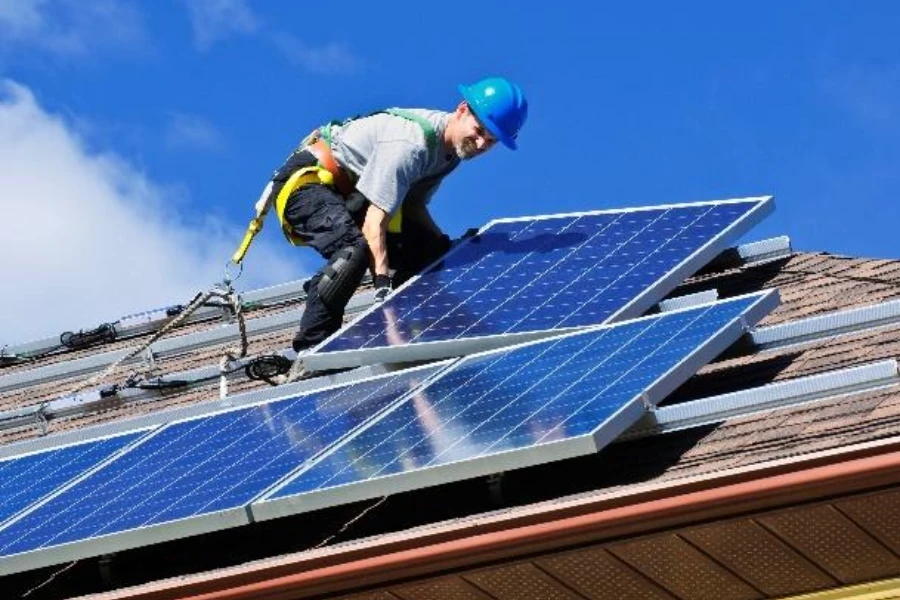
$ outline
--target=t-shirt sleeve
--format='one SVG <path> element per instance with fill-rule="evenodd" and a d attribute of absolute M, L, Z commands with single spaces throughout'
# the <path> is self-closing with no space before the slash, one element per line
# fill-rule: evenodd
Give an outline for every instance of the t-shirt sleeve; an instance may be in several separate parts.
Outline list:
<path fill-rule="evenodd" d="M 422 174 L 426 157 L 424 151 L 415 145 L 403 140 L 381 141 L 376 146 L 357 182 L 356 187 L 368 200 L 389 214 L 394 214 L 400 207 L 412 185 Z"/>

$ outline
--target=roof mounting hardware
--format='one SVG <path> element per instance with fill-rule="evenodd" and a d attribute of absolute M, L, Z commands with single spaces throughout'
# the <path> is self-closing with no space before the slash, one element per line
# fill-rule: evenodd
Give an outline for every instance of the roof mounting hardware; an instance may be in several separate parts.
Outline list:
<path fill-rule="evenodd" d="M 100 437 L 153 426 L 172 421 L 219 412 L 224 408 L 249 405 L 294 394 L 301 394 L 376 377 L 392 371 L 385 365 L 375 365 L 321 376 L 295 383 L 257 389 L 228 397 L 222 401 L 211 401 L 152 412 L 127 419 L 68 431 L 57 432 L 51 437 L 34 438 L 0 446 L 0 459 L 85 439 Z M 211 380 L 218 377 L 218 364 L 184 372 L 170 374 L 171 380 L 155 379 L 143 382 L 141 386 L 122 387 L 114 391 L 118 402 L 141 402 L 157 398 L 159 389 L 186 385 L 186 381 Z M 0 413 L 0 430 L 34 425 L 37 421 L 38 407 L 34 406 Z M 81 413 L 71 413 L 65 416 L 85 414 L 102 409 L 102 406 L 83 405 Z M 55 417 L 52 400 L 43 407 L 42 413 Z"/>
<path fill-rule="evenodd" d="M 714 302 L 719 299 L 718 291 L 714 289 L 670 298 L 663 300 L 658 303 L 658 308 L 659 312 L 667 312 Z"/>
<path fill-rule="evenodd" d="M 894 300 L 873 305 L 832 312 L 826 314 L 800 319 L 783 324 L 760 327 L 754 330 L 751 335 L 753 344 L 760 350 L 764 350 L 788 346 L 859 331 L 896 324 L 900 324 L 900 300 Z"/>
<path fill-rule="evenodd" d="M 0 376 L 0 392 L 23 388 L 38 382 L 46 382 L 93 373 L 129 354 L 129 350 L 115 350 L 55 364 L 45 365 Z M 156 359 L 187 352 L 200 348 L 233 341 L 239 338 L 240 333 L 237 325 L 228 325 L 172 338 L 159 340 L 152 345 Z M 259 335 L 281 329 L 296 322 L 298 315 L 297 311 L 283 311 L 267 316 L 246 321 L 246 330 L 248 335 Z M 353 297 L 347 307 L 347 315 L 357 312 L 371 305 L 373 296 L 372 292 L 366 292 Z M 133 364 L 137 359 L 130 359 L 123 364 Z"/>
<path fill-rule="evenodd" d="M 29 359 L 15 354 L 10 355 L 0 353 L 0 368 L 16 365 L 24 363 L 29 362 Z"/>
<path fill-rule="evenodd" d="M 228 382 L 225 378 L 242 372 L 249 380 L 260 380 L 275 386 L 279 384 L 277 377 L 289 371 L 293 361 L 282 355 L 272 354 L 246 359 L 234 359 L 214 367 L 196 369 L 189 372 L 167 374 L 165 380 L 162 376 L 152 378 L 149 370 L 144 376 L 133 374 L 122 384 L 114 384 L 81 393 L 66 395 L 46 402 L 37 407 L 0 412 L 0 430 L 34 424 L 34 412 L 40 412 L 47 421 L 77 415 L 90 414 L 106 408 L 110 403 L 110 399 L 115 397 L 117 403 L 132 402 L 152 397 L 155 392 L 201 384 L 219 378 L 220 400 L 228 395 Z M 363 369 L 361 373 L 382 374 L 379 370 Z M 278 388 L 278 394 L 283 394 L 283 388 Z M 327 385 L 333 385 L 333 381 L 329 378 Z"/>
<path fill-rule="evenodd" d="M 154 323 L 169 318 L 176 316 L 184 310 L 185 305 L 175 305 L 167 307 L 160 308 L 124 316 L 119 319 L 116 323 L 121 329 L 126 329 Z"/>
<path fill-rule="evenodd" d="M 235 316 L 232 304 L 222 297 L 212 297 L 203 304 L 203 308 L 212 309 L 216 312 L 217 319 L 227 323 L 233 323 L 235 319 Z"/>
<path fill-rule="evenodd" d="M 38 424 L 41 430 L 41 435 L 44 436 L 48 433 L 48 420 L 46 416 L 43 411 L 39 410 L 35 412 L 35 417 Z"/>
<path fill-rule="evenodd" d="M 151 375 L 157 370 L 157 366 L 154 353 L 152 348 L 147 348 L 143 355 L 145 371 L 147 375 Z"/>
<path fill-rule="evenodd" d="M 789 236 L 780 236 L 765 240 L 749 243 L 725 250 L 701 269 L 699 273 L 704 273 L 750 265 L 758 265 L 786 258 L 793 254 Z"/>
<path fill-rule="evenodd" d="M 30 407 L 22 409 L 18 409 L 0 414 L 0 430 L 15 429 L 33 426 L 40 425 L 42 429 L 42 435 L 46 433 L 46 417 L 40 407 Z"/>
<path fill-rule="evenodd" d="M 170 321 L 172 317 L 179 315 L 186 308 L 180 304 L 164 308 L 127 315 L 122 317 L 115 322 L 118 339 L 134 337 L 154 332 Z M 255 308 L 286 303 L 305 299 L 304 285 L 307 280 L 303 279 L 247 292 L 241 295 L 247 308 Z M 51 337 L 7 347 L 11 354 L 26 357 L 43 354 L 58 348 L 60 341 L 58 337 Z M 211 320 L 219 316 L 219 307 L 200 308 L 183 323 L 188 324 Z"/>
<path fill-rule="evenodd" d="M 72 349 L 82 349 L 94 346 L 98 344 L 114 341 L 117 337 L 116 327 L 110 323 L 104 323 L 93 329 L 88 331 L 80 330 L 78 333 L 66 332 L 60 335 L 60 343 L 67 348 Z"/>
<path fill-rule="evenodd" d="M 656 406 L 652 403 L 648 394 L 645 390 L 640 396 L 640 401 L 644 408 L 648 410 L 648 411 L 652 411 L 656 410 Z"/>
<path fill-rule="evenodd" d="M 767 385 L 759 387 L 659 408 L 643 417 L 619 439 L 629 439 L 695 427 L 723 421 L 731 418 L 815 401 L 836 396 L 871 390 L 900 383 L 897 361 L 892 359 Z"/>
<path fill-rule="evenodd" d="M 47 434 L 50 420 L 83 413 L 86 407 L 91 407 L 91 410 L 99 410 L 118 400 L 109 400 L 117 395 L 118 388 L 115 386 L 66 396 L 43 404 L 7 412 L 0 414 L 0 430 L 13 429 L 35 425 L 39 425 L 43 436 Z"/>

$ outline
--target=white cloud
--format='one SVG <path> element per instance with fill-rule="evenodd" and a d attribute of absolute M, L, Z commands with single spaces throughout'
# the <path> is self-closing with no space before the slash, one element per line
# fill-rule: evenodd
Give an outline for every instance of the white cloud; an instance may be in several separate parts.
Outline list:
<path fill-rule="evenodd" d="M 88 3 L 81 0 L 0 0 L 0 45 L 8 49 L 14 48 L 37 49 L 57 56 L 82 57 L 100 50 L 112 48 L 140 52 L 150 51 L 142 16 L 133 3 L 120 0 L 92 0 Z"/>
<path fill-rule="evenodd" d="M 210 217 L 197 224 L 186 217 L 176 196 L 116 155 L 91 153 L 65 120 L 42 109 L 28 88 L 8 80 L 0 81 L 0 178 L 2 182 L 4 231 L 0 239 L 0 280 L 0 347 L 115 320 L 126 314 L 186 302 L 221 279 L 224 268 L 243 232 L 239 228 Z M 315 257 L 299 255 L 280 241 L 277 248 L 262 238 L 252 247 L 239 288 L 245 290 L 301 277 L 300 261 Z"/>
<path fill-rule="evenodd" d="M 0 27 L 8 34 L 20 36 L 30 35 L 39 30 L 44 20 L 40 10 L 42 5 L 46 4 L 47 0 L 0 0 Z"/>
<path fill-rule="evenodd" d="M 347 46 L 341 43 L 333 42 L 323 46 L 310 46 L 293 36 L 283 33 L 276 33 L 271 36 L 272 41 L 291 63 L 302 67 L 310 72 L 321 73 L 354 73 L 362 66 L 362 60 L 355 56 Z"/>
<path fill-rule="evenodd" d="M 224 144 L 224 138 L 214 125 L 202 117 L 180 113 L 173 113 L 164 137 L 166 144 L 170 149 L 181 150 L 206 150 L 215 151 L 221 149 Z"/>
<path fill-rule="evenodd" d="M 250 34 L 256 32 L 259 26 L 257 18 L 244 0 L 185 0 L 188 8 L 194 35 L 195 42 L 201 50 L 207 50 L 216 42 L 237 34 Z"/>
<path fill-rule="evenodd" d="M 246 0 L 183 0 L 187 6 L 193 29 L 195 43 L 201 51 L 206 51 L 215 43 L 235 35 L 246 35 L 263 33 L 287 59 L 291 63 L 311 72 L 318 73 L 354 73 L 364 64 L 345 44 L 334 42 L 321 46 L 308 45 L 297 37 L 266 25 L 251 10 Z"/>

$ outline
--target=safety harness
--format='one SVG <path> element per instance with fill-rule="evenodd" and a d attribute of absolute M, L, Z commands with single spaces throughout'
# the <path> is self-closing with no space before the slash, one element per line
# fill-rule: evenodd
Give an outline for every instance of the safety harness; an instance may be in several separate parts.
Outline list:
<path fill-rule="evenodd" d="M 284 235 L 291 244 L 298 246 L 305 245 L 305 240 L 295 234 L 283 215 L 290 195 L 300 187 L 311 184 L 319 184 L 332 187 L 344 196 L 348 196 L 354 190 L 355 184 L 350 173 L 341 167 L 334 158 L 331 150 L 333 126 L 343 126 L 356 119 L 363 118 L 358 116 L 344 121 L 332 121 L 316 129 L 300 143 L 297 151 L 308 150 L 317 160 L 317 164 L 299 169 L 290 176 L 274 199 L 271 194 L 274 184 L 271 180 L 255 205 L 256 215 L 251 221 L 241 243 L 231 259 L 233 263 L 240 264 L 253 240 L 262 228 L 265 217 L 273 204 Z M 437 132 L 428 120 L 409 111 L 393 108 L 375 112 L 365 116 L 372 116 L 378 114 L 388 114 L 406 119 L 417 124 L 422 128 L 429 154 L 433 153 L 437 147 L 438 141 Z M 402 218 L 402 206 L 392 217 L 388 225 L 388 232 L 400 233 Z"/>

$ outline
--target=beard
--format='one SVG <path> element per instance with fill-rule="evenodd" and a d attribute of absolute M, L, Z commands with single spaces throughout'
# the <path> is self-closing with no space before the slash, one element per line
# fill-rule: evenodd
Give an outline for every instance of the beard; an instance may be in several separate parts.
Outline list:
<path fill-rule="evenodd" d="M 473 158 L 478 152 L 477 146 L 472 139 L 466 138 L 456 145 L 455 148 L 456 153 L 459 159 L 466 160 Z"/>

